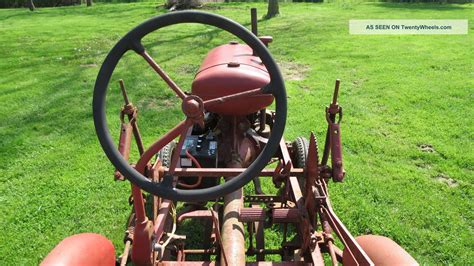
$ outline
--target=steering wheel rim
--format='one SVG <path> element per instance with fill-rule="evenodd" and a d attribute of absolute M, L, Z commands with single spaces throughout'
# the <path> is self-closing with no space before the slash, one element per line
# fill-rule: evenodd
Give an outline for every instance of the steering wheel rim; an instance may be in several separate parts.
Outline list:
<path fill-rule="evenodd" d="M 241 188 L 259 174 L 273 156 L 277 150 L 285 128 L 287 108 L 286 93 L 283 79 L 278 67 L 267 48 L 256 36 L 243 26 L 231 20 L 219 15 L 196 11 L 180 11 L 162 15 L 149 19 L 126 34 L 111 50 L 104 61 L 98 74 L 94 88 L 93 101 L 93 114 L 95 129 L 101 145 L 105 153 L 114 166 L 130 181 L 142 189 L 156 196 L 176 201 L 194 201 L 213 200 Z M 250 166 L 239 175 L 222 184 L 209 188 L 188 190 L 178 189 L 159 183 L 154 183 L 142 174 L 143 170 L 132 168 L 118 151 L 108 129 L 106 115 L 106 100 L 107 88 L 112 74 L 121 58 L 127 51 L 132 50 L 140 54 L 146 50 L 141 43 L 142 38 L 152 32 L 164 27 L 184 23 L 198 23 L 213 26 L 229 32 L 239 38 L 252 48 L 260 58 L 267 69 L 270 76 L 270 84 L 266 86 L 265 92 L 274 95 L 276 110 L 275 120 L 269 140 L 262 151 Z"/>

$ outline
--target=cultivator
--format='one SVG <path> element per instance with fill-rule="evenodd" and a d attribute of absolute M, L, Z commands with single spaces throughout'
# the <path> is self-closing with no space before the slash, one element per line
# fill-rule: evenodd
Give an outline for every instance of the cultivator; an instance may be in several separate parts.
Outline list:
<path fill-rule="evenodd" d="M 200 12 L 176 12 L 153 18 L 128 33 L 109 53 L 98 76 L 94 94 L 94 119 L 98 136 L 106 154 L 117 169 L 114 174 L 115 180 L 130 180 L 132 184 L 130 202 L 133 206 L 124 239 L 125 249 L 116 262 L 121 265 L 129 263 L 140 265 L 319 265 L 326 263 L 356 265 L 391 264 L 416 264 L 415 260 L 392 240 L 379 236 L 362 236 L 355 239 L 332 210 L 327 186 L 330 181 L 341 182 L 345 175 L 343 164 L 340 126 L 342 110 L 337 101 L 340 82 L 336 81 L 333 99 L 326 109 L 328 126 L 325 144 L 320 160 L 316 138 L 312 132 L 308 140 L 302 136 L 289 143 L 283 137 L 286 115 L 286 94 L 281 74 L 266 47 L 272 41 L 271 37 L 257 37 L 256 11 L 252 10 L 252 33 L 239 24 L 219 16 Z M 130 102 L 123 80 L 120 85 L 125 103 L 121 111 L 121 130 L 117 149 L 106 125 L 105 112 L 105 94 L 112 73 L 123 54 L 132 49 L 149 64 L 182 101 L 182 110 L 186 118 L 148 148 L 144 148 L 137 122 L 137 108 Z M 244 44 L 233 41 L 215 48 L 209 52 L 196 75 L 190 92 L 184 92 L 147 53 L 140 41 L 145 35 L 162 27 L 179 23 L 200 23 L 215 26 L 234 34 L 242 40 Z M 63 262 L 85 264 L 114 263 L 115 254 L 110 242 L 98 235 L 80 234 L 64 240 L 48 256 L 43 263 Z M 189 237 L 196 232 L 181 234 L 178 229 L 185 223 L 202 232 L 203 237 L 199 249 L 190 248 Z M 279 225 L 280 246 L 267 247 L 265 234 Z M 133 138 L 141 157 L 134 166 L 128 162 Z M 279 192 L 273 195 L 266 194 L 261 187 L 261 180 L 272 182 Z M 243 187 L 253 180 L 253 194 L 244 193 Z M 88 251 L 78 254 L 78 245 L 86 246 Z M 275 101 L 275 112 L 266 108 Z M 98 255 L 89 250 L 101 250 Z M 146 197 L 143 190 L 149 193 Z"/>

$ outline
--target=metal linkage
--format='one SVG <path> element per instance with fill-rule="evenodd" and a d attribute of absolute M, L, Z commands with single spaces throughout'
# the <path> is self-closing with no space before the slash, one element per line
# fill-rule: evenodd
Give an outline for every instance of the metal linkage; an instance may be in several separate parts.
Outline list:
<path fill-rule="evenodd" d="M 128 161 L 130 153 L 131 143 L 131 136 L 133 131 L 134 138 L 140 155 L 144 152 L 144 148 L 140 132 L 138 128 L 137 121 L 137 114 L 138 110 L 132 103 L 128 97 L 124 82 L 121 78 L 119 81 L 120 88 L 124 99 L 124 104 L 121 110 L 120 114 L 121 126 L 118 149 L 120 153 L 124 158 L 124 159 Z M 117 170 L 115 170 L 114 175 L 115 180 L 125 180 L 124 176 Z M 129 121 L 125 121 L 125 117 L 127 117 Z"/>
<path fill-rule="evenodd" d="M 342 109 L 339 105 L 337 101 L 339 91 L 340 81 L 341 80 L 337 79 L 335 85 L 335 87 L 332 102 L 326 109 L 326 119 L 328 123 L 325 146 L 322 159 L 321 165 L 325 166 L 327 164 L 330 152 L 331 154 L 331 161 L 332 167 L 331 176 L 335 182 L 342 182 L 345 175 L 345 172 L 343 167 L 342 152 L 341 136 L 340 123 L 342 119 L 343 114 Z"/>

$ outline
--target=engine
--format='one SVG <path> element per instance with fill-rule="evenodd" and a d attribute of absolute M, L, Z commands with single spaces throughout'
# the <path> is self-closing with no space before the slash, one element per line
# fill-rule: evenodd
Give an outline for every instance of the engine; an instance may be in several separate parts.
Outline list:
<path fill-rule="evenodd" d="M 231 100 L 212 106 L 205 114 L 205 128 L 200 128 L 197 124 L 193 129 L 191 134 L 187 136 L 180 153 L 180 167 L 185 168 L 224 168 L 228 167 L 239 168 L 248 166 L 255 158 L 260 149 L 256 136 L 265 134 L 265 129 L 269 130 L 269 125 L 265 125 L 266 118 L 265 108 L 274 101 L 272 94 L 258 94 L 235 100 Z M 270 82 L 269 74 L 258 56 L 253 55 L 253 51 L 249 46 L 232 41 L 228 44 L 221 45 L 210 51 L 200 67 L 192 84 L 192 93 L 205 100 L 212 99 L 264 87 Z M 181 178 L 179 185 L 183 188 L 202 188 L 216 186 L 216 178 L 202 177 Z"/>

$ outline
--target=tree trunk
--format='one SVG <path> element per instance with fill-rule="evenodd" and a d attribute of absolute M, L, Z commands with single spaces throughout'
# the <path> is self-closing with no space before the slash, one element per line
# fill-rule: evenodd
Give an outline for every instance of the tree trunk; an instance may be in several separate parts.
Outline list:
<path fill-rule="evenodd" d="M 169 11 L 182 10 L 187 9 L 191 9 L 200 7 L 202 5 L 201 0 L 167 0 L 165 7 L 169 9 Z"/>
<path fill-rule="evenodd" d="M 31 10 L 29 11 L 34 11 L 35 10 L 35 6 L 33 0 L 30 0 L 26 3 L 28 3 L 28 8 Z"/>
<path fill-rule="evenodd" d="M 92 6 L 92 0 L 86 0 L 87 7 Z"/>
<path fill-rule="evenodd" d="M 268 0 L 268 10 L 266 15 L 265 18 L 268 19 L 278 15 L 279 13 L 279 5 L 278 0 Z"/>

